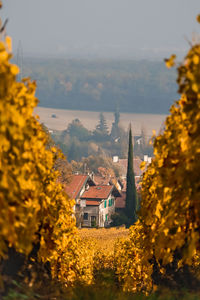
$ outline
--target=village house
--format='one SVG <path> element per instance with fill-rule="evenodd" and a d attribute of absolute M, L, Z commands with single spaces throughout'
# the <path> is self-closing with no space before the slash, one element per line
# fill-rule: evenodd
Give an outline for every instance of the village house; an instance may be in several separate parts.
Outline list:
<path fill-rule="evenodd" d="M 113 176 L 106 176 L 98 175 L 94 174 L 92 178 L 93 178 L 94 183 L 97 185 L 113 185 L 118 189 L 116 190 L 121 191 L 123 187 L 123 185 L 121 181 L 115 177 Z"/>
<path fill-rule="evenodd" d="M 114 185 L 110 179 L 103 178 L 100 176 L 96 176 L 93 174 L 89 175 L 77 174 L 73 174 L 70 182 L 64 185 L 64 190 L 69 196 L 71 198 L 75 200 L 74 213 L 75 213 L 76 221 L 78 227 L 104 227 L 108 226 L 111 222 L 111 216 L 115 211 L 115 199 L 121 197 L 120 189 L 121 191 L 121 186 L 119 186 L 119 189 Z"/>
<path fill-rule="evenodd" d="M 108 227 L 111 222 L 111 216 L 115 211 L 115 199 L 116 197 L 120 197 L 121 195 L 114 185 L 100 185 L 96 186 L 92 186 L 82 194 L 81 199 L 81 200 L 86 202 L 83 206 L 83 215 L 82 226 L 85 227 Z"/>
<path fill-rule="evenodd" d="M 77 210 L 80 206 L 81 199 L 80 198 L 85 191 L 86 190 L 91 186 L 95 186 L 95 184 L 91 177 L 88 175 L 77 174 L 73 174 L 70 179 L 70 182 L 66 184 L 64 184 L 64 191 L 68 194 L 70 198 L 75 200 L 75 204 L 74 211 L 78 211 Z"/>

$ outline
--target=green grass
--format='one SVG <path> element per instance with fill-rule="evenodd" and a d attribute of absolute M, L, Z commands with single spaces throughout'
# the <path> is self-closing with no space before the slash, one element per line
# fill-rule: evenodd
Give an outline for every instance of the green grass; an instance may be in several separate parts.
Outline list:
<path fill-rule="evenodd" d="M 155 292 L 148 296 L 142 294 L 126 293 L 121 290 L 117 288 L 115 284 L 112 285 L 112 280 L 108 286 L 104 285 L 82 286 L 79 285 L 73 288 L 65 288 L 58 284 L 50 284 L 46 286 L 40 286 L 39 290 L 35 291 L 35 289 L 16 283 L 14 283 L 12 288 L 8 291 L 6 295 L 1 298 L 0 299 L 5 300 L 103 300 L 166 300 L 200 300 L 200 293 L 191 293 L 183 290 L 179 291 L 175 290 L 174 291 L 164 288 L 160 288 Z"/>

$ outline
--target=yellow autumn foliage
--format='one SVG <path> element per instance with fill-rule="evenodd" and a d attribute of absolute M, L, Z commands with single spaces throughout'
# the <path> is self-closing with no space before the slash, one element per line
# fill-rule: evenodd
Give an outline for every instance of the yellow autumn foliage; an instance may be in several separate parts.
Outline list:
<path fill-rule="evenodd" d="M 49 261 L 51 266 L 52 274 L 55 278 L 61 280 L 67 285 L 71 284 L 75 281 L 87 283 L 91 283 L 91 277 L 90 258 L 85 259 L 84 248 L 80 243 L 75 224 L 75 218 L 73 214 L 73 209 L 74 201 L 69 199 L 58 182 L 58 173 L 54 169 L 54 163 L 59 155 L 58 151 L 54 148 L 48 150 L 46 146 L 48 138 L 43 130 L 41 125 L 33 115 L 33 111 L 38 102 L 35 96 L 36 83 L 24 78 L 23 82 L 17 82 L 16 76 L 19 71 L 18 67 L 10 63 L 11 56 L 11 38 L 6 37 L 5 41 L 0 41 L 0 208 L 1 212 L 0 217 L 0 259 L 5 259 L 9 248 L 13 248 L 17 251 L 26 255 L 29 255 L 34 246 L 39 244 L 38 259 L 44 262 Z"/>
<path fill-rule="evenodd" d="M 149 261 L 150 254 L 148 255 L 143 255 L 146 254 L 143 250 L 144 233 L 142 231 L 142 225 L 139 220 L 129 229 L 129 238 L 122 241 L 118 241 L 115 246 L 115 269 L 116 275 L 120 285 L 124 291 L 135 292 L 141 291 L 148 294 L 152 289 L 152 284 L 151 275 L 153 270 L 152 266 Z"/>
<path fill-rule="evenodd" d="M 165 264 L 172 262 L 175 251 L 178 251 L 181 260 L 185 263 L 190 263 L 200 245 L 199 233 L 200 225 L 200 218 L 199 214 L 200 206 L 200 179 L 199 175 L 200 159 L 200 63 L 200 45 L 194 45 L 190 50 L 183 63 L 178 69 L 178 75 L 179 91 L 182 95 L 179 101 L 170 108 L 171 115 L 166 120 L 164 133 L 157 137 L 154 143 L 155 157 L 144 175 L 142 193 L 143 199 L 140 217 L 141 217 L 146 235 L 146 247 L 152 246 L 156 260 Z"/>
<path fill-rule="evenodd" d="M 92 259 L 92 265 L 91 265 L 93 273 L 93 284 L 95 280 L 95 277 L 103 271 L 107 270 L 115 273 L 116 267 L 116 257 L 117 257 L 115 249 L 117 244 L 121 240 L 126 240 L 128 236 L 128 230 L 125 228 L 111 228 L 107 229 L 103 228 L 99 229 L 85 229 L 87 228 L 79 230 L 79 235 L 81 239 L 82 243 L 84 243 L 86 252 L 86 258 L 88 254 Z"/>

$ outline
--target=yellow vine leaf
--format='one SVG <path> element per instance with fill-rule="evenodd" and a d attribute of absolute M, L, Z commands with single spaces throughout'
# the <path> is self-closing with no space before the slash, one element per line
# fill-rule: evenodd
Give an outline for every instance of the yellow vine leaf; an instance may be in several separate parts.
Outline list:
<path fill-rule="evenodd" d="M 168 59 L 165 59 L 165 61 L 167 68 L 170 68 L 174 66 L 175 64 L 176 55 L 172 54 L 174 55 L 170 55 L 172 56 Z"/>
<path fill-rule="evenodd" d="M 200 13 L 199 16 L 198 14 L 196 18 L 198 23 L 200 23 Z"/>
<path fill-rule="evenodd" d="M 19 72 L 20 71 L 18 66 L 16 65 L 12 65 L 11 68 L 11 72 L 13 75 L 17 75 Z"/>
<path fill-rule="evenodd" d="M 146 166 L 146 162 L 142 162 L 140 165 L 140 169 L 143 170 L 144 170 Z"/>
<path fill-rule="evenodd" d="M 195 83 L 193 83 L 192 86 L 192 90 L 196 93 L 197 93 L 199 89 L 198 90 L 198 85 Z"/>
<path fill-rule="evenodd" d="M 11 37 L 7 36 L 6 37 L 5 41 L 7 46 L 8 52 L 12 52 L 12 41 Z"/>
<path fill-rule="evenodd" d="M 198 55 L 194 55 L 193 60 L 194 64 L 197 64 L 195 65 L 199 64 L 199 56 Z"/>

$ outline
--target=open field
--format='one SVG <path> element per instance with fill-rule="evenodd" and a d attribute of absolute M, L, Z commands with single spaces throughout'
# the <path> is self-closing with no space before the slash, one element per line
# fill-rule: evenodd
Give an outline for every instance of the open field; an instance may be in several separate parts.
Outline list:
<path fill-rule="evenodd" d="M 99 112 L 83 111 L 70 110 L 58 109 L 51 108 L 37 107 L 34 112 L 39 115 L 41 122 L 45 124 L 49 129 L 54 130 L 62 130 L 66 129 L 68 125 L 73 119 L 77 118 L 81 121 L 84 126 L 90 130 L 93 130 L 97 124 L 99 119 Z M 131 122 L 134 135 L 140 134 L 142 126 L 146 129 L 146 133 L 150 138 L 152 135 L 152 131 L 154 130 L 158 133 L 167 115 L 149 114 L 120 113 L 121 124 L 126 130 Z M 109 112 L 105 112 L 104 115 L 107 121 L 109 129 L 111 128 L 112 123 L 114 119 L 113 113 Z M 52 118 L 52 114 L 56 114 L 56 118 Z"/>

